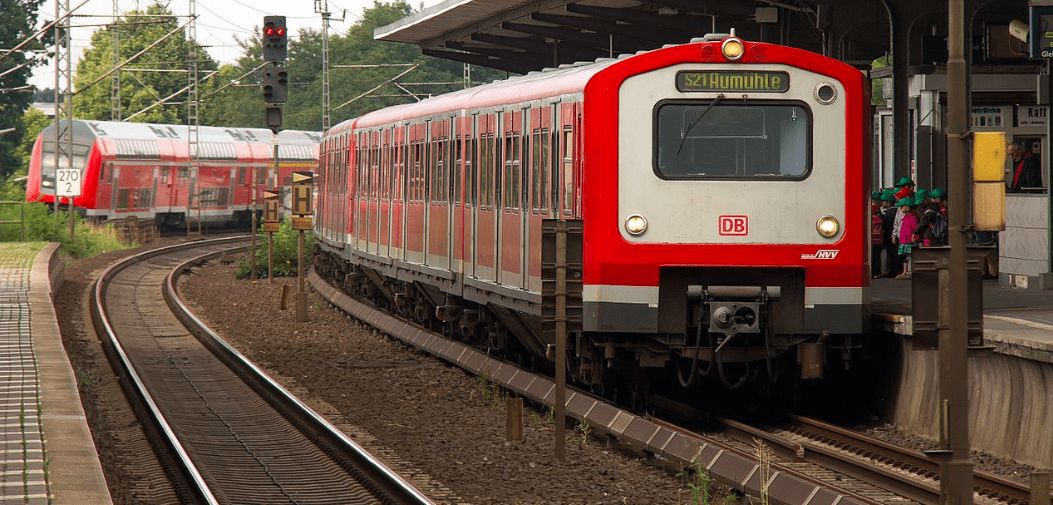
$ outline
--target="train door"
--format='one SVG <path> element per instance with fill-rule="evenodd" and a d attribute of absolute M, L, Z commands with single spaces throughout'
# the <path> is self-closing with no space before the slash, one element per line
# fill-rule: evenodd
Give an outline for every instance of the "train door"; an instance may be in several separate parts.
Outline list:
<path fill-rule="evenodd" d="M 381 149 L 381 131 L 370 132 L 369 162 L 367 180 L 368 215 L 367 220 L 367 251 L 376 255 L 378 250 L 379 192 L 379 173 Z"/>
<path fill-rule="evenodd" d="M 426 226 L 427 248 L 426 264 L 439 269 L 448 269 L 449 265 L 448 253 L 449 223 L 449 212 L 448 208 L 450 163 L 449 158 L 450 120 L 438 120 L 432 122 L 430 128 L 429 142 L 428 203 Z"/>
<path fill-rule="evenodd" d="M 394 133 L 395 148 L 394 152 L 395 160 L 392 190 L 392 214 L 390 222 L 392 249 L 389 254 L 392 258 L 405 259 L 405 188 L 408 147 L 407 142 L 407 127 L 403 125 L 395 128 Z"/>
<path fill-rule="evenodd" d="M 578 138 L 581 130 L 577 103 L 560 103 L 559 117 L 560 138 L 558 145 L 560 152 L 559 175 L 556 180 L 561 181 L 559 193 L 559 208 L 563 219 L 574 219 L 577 214 L 577 193 L 578 162 L 579 156 L 575 155 L 579 145 Z"/>
<path fill-rule="evenodd" d="M 111 194 L 110 205 L 109 207 L 114 214 L 116 213 L 118 198 L 121 167 L 114 164 L 111 174 Z"/>
<path fill-rule="evenodd" d="M 424 194 L 426 189 L 424 176 L 426 167 L 425 152 L 426 125 L 419 124 L 409 127 L 410 139 L 410 153 L 407 165 L 406 232 L 406 261 L 416 263 L 423 263 L 425 230 L 424 224 L 425 214 Z"/>
<path fill-rule="evenodd" d="M 449 271 L 460 273 L 461 269 L 462 250 L 461 245 L 461 229 L 463 222 L 461 211 L 462 207 L 460 200 L 461 190 L 460 186 L 463 178 L 463 163 L 461 147 L 461 117 L 455 117 L 450 120 L 450 127 L 447 158 L 449 167 L 447 208 L 448 214 L 447 250 L 446 254 Z"/>
<path fill-rule="evenodd" d="M 462 136 L 464 142 L 462 147 L 465 165 L 462 195 L 462 211 L 463 219 L 461 244 L 462 242 L 462 271 L 465 276 L 475 277 L 475 264 L 476 260 L 475 241 L 475 209 L 478 203 L 477 199 L 478 191 L 477 173 L 478 169 L 478 115 L 474 114 L 466 118 L 466 127 Z"/>
<path fill-rule="evenodd" d="M 370 133 L 364 132 L 359 135 L 360 144 L 358 162 L 355 206 L 357 219 L 356 230 L 356 248 L 361 251 L 367 251 L 368 237 L 368 180 L 370 160 Z"/>
<path fill-rule="evenodd" d="M 482 280 L 496 281 L 497 253 L 497 245 L 498 213 L 496 199 L 497 191 L 498 159 L 500 114 L 485 114 L 478 117 L 477 138 L 479 170 L 477 185 L 478 203 L 475 209 L 475 232 L 474 236 L 475 268 L 475 277 Z"/>
<path fill-rule="evenodd" d="M 393 157 L 393 129 L 387 128 L 382 131 L 381 144 L 382 148 L 380 169 L 379 173 L 380 183 L 378 194 L 380 208 L 378 222 L 378 254 L 385 257 L 389 256 L 390 248 L 390 232 L 391 200 Z"/>
<path fill-rule="evenodd" d="M 529 213 L 525 213 L 528 220 L 526 228 L 524 255 L 525 288 L 533 292 L 541 292 L 541 260 L 542 220 L 551 216 L 552 171 L 554 153 L 552 148 L 553 140 L 552 132 L 556 110 L 554 105 L 531 109 L 531 121 L 529 177 L 530 184 Z"/>
<path fill-rule="evenodd" d="M 524 129 L 524 109 L 505 113 L 503 121 L 503 148 L 502 173 L 500 182 L 501 194 L 500 203 L 501 207 L 498 231 L 499 264 L 498 273 L 498 283 L 516 287 L 522 286 L 522 246 L 524 235 L 522 204 L 523 200 L 522 195 L 523 188 L 522 179 L 522 160 Z"/>

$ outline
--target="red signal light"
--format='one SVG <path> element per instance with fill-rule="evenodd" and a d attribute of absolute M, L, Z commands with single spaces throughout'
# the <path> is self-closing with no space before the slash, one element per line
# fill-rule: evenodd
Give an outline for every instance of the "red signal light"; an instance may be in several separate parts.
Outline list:
<path fill-rule="evenodd" d="M 274 34 L 274 28 L 270 26 L 267 26 L 264 31 L 265 35 L 270 36 Z"/>
<path fill-rule="evenodd" d="M 284 36 L 286 32 L 285 28 L 281 27 L 279 27 L 276 32 L 278 36 Z"/>

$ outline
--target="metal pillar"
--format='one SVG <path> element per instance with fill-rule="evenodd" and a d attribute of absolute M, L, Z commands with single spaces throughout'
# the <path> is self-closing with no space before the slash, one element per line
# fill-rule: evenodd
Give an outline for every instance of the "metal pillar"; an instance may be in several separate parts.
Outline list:
<path fill-rule="evenodd" d="M 58 169 L 63 166 L 67 169 L 73 169 L 72 106 L 72 84 L 70 38 L 69 0 L 55 0 L 55 17 L 57 21 L 54 26 L 55 50 L 55 147 L 54 165 L 56 177 L 54 205 L 57 211 L 59 205 L 58 188 Z M 68 231 L 72 238 L 74 231 L 74 212 L 73 197 L 68 197 Z"/>
<path fill-rule="evenodd" d="M 315 12 L 322 15 L 322 133 L 327 132 L 331 125 L 330 108 L 329 62 L 329 35 L 328 33 L 331 14 L 328 9 L 328 0 L 315 0 Z"/>
<path fill-rule="evenodd" d="M 119 9 L 118 0 L 113 0 L 112 5 L 112 12 L 113 20 L 110 26 L 111 34 L 111 45 L 113 49 L 113 65 L 115 69 L 119 66 L 121 61 L 119 29 Z M 111 77 L 111 121 L 121 121 L 121 93 L 120 70 L 116 70 Z"/>
<path fill-rule="evenodd" d="M 964 0 L 948 0 L 948 114 L 947 133 L 949 205 L 949 267 L 946 272 L 950 292 L 940 294 L 941 316 L 939 335 L 939 367 L 941 430 L 941 445 L 945 452 L 940 464 L 941 476 L 940 481 L 941 505 L 965 505 L 973 503 L 972 465 L 969 452 L 968 337 L 968 295 L 966 234 L 968 230 L 967 214 L 971 198 L 967 171 L 969 164 L 967 131 L 968 125 L 968 110 L 967 67 L 965 57 L 965 17 Z"/>
<path fill-rule="evenodd" d="M 566 365 L 567 343 L 567 253 L 567 221 L 559 220 L 556 224 L 556 256 L 555 269 L 556 273 L 555 312 L 556 353 L 555 358 L 555 387 L 554 396 L 555 442 L 554 452 L 557 461 L 565 461 L 566 399 Z"/>
<path fill-rule="evenodd" d="M 199 210 L 198 233 L 201 234 L 201 189 L 199 176 L 198 149 L 199 108 L 197 48 L 196 43 L 196 0 L 189 0 L 189 19 L 187 27 L 187 59 L 188 77 L 187 100 L 187 119 L 188 171 L 190 179 L 199 183 L 190 185 L 192 189 L 188 194 L 187 210 L 186 214 L 188 235 L 191 206 L 191 203 L 196 196 Z"/>
<path fill-rule="evenodd" d="M 904 15 L 890 9 L 891 40 L 893 95 L 893 169 L 894 179 L 911 175 L 910 166 L 911 157 L 910 146 L 911 124 L 909 106 L 909 65 L 910 55 L 909 42 L 910 24 Z"/>

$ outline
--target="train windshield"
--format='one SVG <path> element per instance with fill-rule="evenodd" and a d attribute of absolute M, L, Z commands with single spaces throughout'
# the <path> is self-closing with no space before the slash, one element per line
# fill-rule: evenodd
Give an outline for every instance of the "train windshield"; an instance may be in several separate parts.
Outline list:
<path fill-rule="evenodd" d="M 746 103 L 717 100 L 709 103 L 664 103 L 657 106 L 655 122 L 655 157 L 654 170 L 658 176 L 668 179 L 750 179 L 755 178 L 800 179 L 806 177 L 810 169 L 812 119 L 807 108 L 799 104 L 775 103 Z"/>
<path fill-rule="evenodd" d="M 50 142 L 45 140 L 42 144 L 41 166 L 42 184 L 46 192 L 50 192 L 53 188 L 55 173 L 55 143 L 52 139 Z M 91 145 L 74 144 L 73 149 L 72 168 L 80 170 L 83 175 Z M 59 161 L 61 166 L 65 167 L 65 158 Z"/>

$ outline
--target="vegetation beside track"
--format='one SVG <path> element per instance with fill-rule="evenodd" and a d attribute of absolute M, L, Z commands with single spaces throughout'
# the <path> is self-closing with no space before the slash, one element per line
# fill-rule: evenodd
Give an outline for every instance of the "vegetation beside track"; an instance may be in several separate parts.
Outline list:
<path fill-rule="evenodd" d="M 273 273 L 274 277 L 296 276 L 298 253 L 298 232 L 292 228 L 291 220 L 287 218 L 280 225 L 279 231 L 274 234 Z M 262 233 L 262 223 L 258 237 L 256 253 L 256 270 L 258 279 L 266 277 L 268 272 L 268 257 L 267 234 Z M 304 259 L 305 267 L 313 263 L 314 241 L 314 234 L 308 230 L 305 235 Z M 237 278 L 242 279 L 249 277 L 251 271 L 247 255 L 242 255 L 238 261 Z"/>

